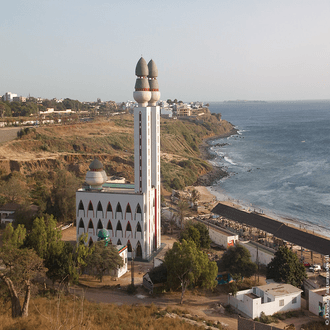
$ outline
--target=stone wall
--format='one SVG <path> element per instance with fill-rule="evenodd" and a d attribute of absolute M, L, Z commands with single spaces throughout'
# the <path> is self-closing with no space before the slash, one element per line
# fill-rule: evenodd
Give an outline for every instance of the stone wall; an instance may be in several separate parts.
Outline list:
<path fill-rule="evenodd" d="M 265 324 L 264 323 L 256 322 L 252 320 L 243 318 L 239 316 L 238 319 L 238 330 L 281 330 L 281 329 L 276 327 Z"/>

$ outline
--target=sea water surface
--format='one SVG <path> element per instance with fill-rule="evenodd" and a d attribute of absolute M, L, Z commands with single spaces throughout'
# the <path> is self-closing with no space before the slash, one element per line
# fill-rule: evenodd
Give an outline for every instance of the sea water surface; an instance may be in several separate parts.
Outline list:
<path fill-rule="evenodd" d="M 228 138 L 213 140 L 210 148 L 215 157 L 212 161 L 215 165 L 224 166 L 230 175 L 214 184 L 210 189 L 220 200 L 234 199 L 247 208 L 253 209 L 271 215 L 278 219 L 291 219 L 300 221 L 299 227 L 320 231 L 325 235 L 330 236 L 330 101 L 297 101 L 295 102 L 238 102 L 210 103 L 209 110 L 214 113 L 221 113 L 223 119 L 231 122 L 238 130 L 238 134 Z"/>

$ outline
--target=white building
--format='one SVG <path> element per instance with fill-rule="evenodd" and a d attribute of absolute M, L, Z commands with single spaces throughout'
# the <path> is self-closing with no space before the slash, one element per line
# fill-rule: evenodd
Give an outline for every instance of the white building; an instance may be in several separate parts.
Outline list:
<path fill-rule="evenodd" d="M 120 245 L 116 245 L 115 247 L 123 260 L 123 266 L 117 268 L 117 269 L 110 271 L 110 274 L 111 276 L 119 278 L 127 272 L 127 262 L 128 264 L 127 255 L 127 246 Z"/>
<path fill-rule="evenodd" d="M 268 265 L 274 257 L 275 255 L 275 250 L 258 243 L 250 241 L 245 241 L 247 242 L 241 242 L 242 245 L 246 247 L 249 251 L 251 255 L 251 261 L 255 263 L 258 263 L 264 265 Z"/>
<path fill-rule="evenodd" d="M 208 224 L 205 223 L 207 226 L 209 230 L 209 234 L 211 241 L 218 245 L 222 246 L 226 249 L 227 249 L 232 246 L 236 245 L 239 239 L 239 236 L 226 229 L 218 227 L 218 226 L 207 223 Z"/>
<path fill-rule="evenodd" d="M 301 290 L 289 284 L 275 283 L 271 283 L 265 285 L 246 290 L 238 291 L 235 295 L 229 294 L 229 304 L 247 316 L 253 319 L 260 316 L 263 311 L 267 315 L 272 315 L 278 312 L 285 312 L 300 309 L 301 307 Z"/>
<path fill-rule="evenodd" d="M 309 311 L 316 315 L 322 316 L 326 316 L 325 315 L 327 311 L 327 304 L 328 298 L 330 301 L 329 294 L 329 289 L 323 288 L 318 288 L 320 289 L 309 290 Z"/>
<path fill-rule="evenodd" d="M 17 96 L 18 95 L 10 92 L 6 92 L 3 96 L 3 101 L 5 101 L 12 102 L 15 96 L 16 98 Z"/>
<path fill-rule="evenodd" d="M 134 162 L 135 180 L 134 184 L 122 184 L 106 183 L 107 177 L 103 170 L 103 166 L 98 160 L 94 160 L 90 166 L 90 170 L 86 176 L 87 188 L 79 189 L 76 193 L 76 209 L 77 239 L 82 234 L 87 232 L 89 244 L 96 241 L 99 230 L 105 228 L 109 231 L 112 244 L 121 245 L 127 245 L 128 257 L 132 257 L 132 250 L 135 258 L 147 259 L 161 246 L 160 207 L 160 110 L 156 103 L 161 98 L 157 81 L 158 71 L 156 66 L 152 59 L 148 64 L 142 57 L 137 64 L 136 69 L 137 78 L 133 95 L 138 104 L 134 111 Z"/>

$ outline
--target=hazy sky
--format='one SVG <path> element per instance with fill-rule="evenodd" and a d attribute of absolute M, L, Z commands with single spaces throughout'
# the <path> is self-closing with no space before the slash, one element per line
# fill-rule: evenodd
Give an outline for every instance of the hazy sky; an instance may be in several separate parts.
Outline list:
<path fill-rule="evenodd" d="M 120 101 L 131 100 L 135 82 L 135 66 L 142 54 L 147 62 L 152 58 L 158 66 L 159 74 L 158 78 L 162 99 L 175 98 L 185 101 L 217 101 L 243 99 L 260 100 L 330 99 L 330 0 L 240 0 L 205 0 L 201 1 L 159 0 L 89 0 L 10 0 L 2 3 L 0 26 L 0 94 L 10 91 L 25 96 L 31 95 L 46 98 L 72 98 L 82 101 L 111 100 Z"/>

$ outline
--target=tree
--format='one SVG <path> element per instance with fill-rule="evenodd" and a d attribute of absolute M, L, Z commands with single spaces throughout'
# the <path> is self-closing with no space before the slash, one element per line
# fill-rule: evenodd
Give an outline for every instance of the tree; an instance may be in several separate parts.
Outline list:
<path fill-rule="evenodd" d="M 94 244 L 94 249 L 87 259 L 87 267 L 91 270 L 92 274 L 102 282 L 103 277 L 106 273 L 119 267 L 123 266 L 123 260 L 116 249 L 116 248 L 111 245 L 106 246 L 104 242 L 101 241 Z"/>
<path fill-rule="evenodd" d="M 256 273 L 257 265 L 251 261 L 251 256 L 249 251 L 242 245 L 239 244 L 234 247 L 230 247 L 223 255 L 221 259 L 219 267 L 221 270 L 225 270 L 229 272 L 234 278 L 242 279 L 244 277 L 249 277 Z"/>
<path fill-rule="evenodd" d="M 24 317 L 28 316 L 28 310 L 31 292 L 32 280 L 38 276 L 43 276 L 46 270 L 43 265 L 42 258 L 38 257 L 35 251 L 31 249 L 21 249 L 8 245 L 4 245 L 0 252 L 0 256 L 6 268 L 0 270 L 0 278 L 6 285 L 10 295 L 12 308 L 12 317 L 17 317 L 21 316 Z M 23 304 L 21 307 L 19 296 L 20 289 L 25 293 Z"/>
<path fill-rule="evenodd" d="M 73 220 L 75 217 L 75 194 L 79 184 L 75 176 L 68 172 L 63 170 L 59 170 L 56 174 L 51 192 L 51 206 L 49 210 L 49 213 L 54 215 L 59 221 L 69 220 Z"/>
<path fill-rule="evenodd" d="M 215 280 L 217 273 L 217 267 L 215 262 L 210 262 L 207 255 L 201 251 L 197 249 L 196 244 L 192 241 L 188 241 L 182 240 L 182 243 L 175 242 L 170 250 L 166 252 L 165 258 L 165 262 L 167 269 L 167 277 L 168 283 L 171 287 L 177 289 L 180 285 L 182 291 L 180 304 L 183 304 L 184 293 L 190 284 L 196 284 L 199 282 L 204 287 L 213 288 L 217 284 Z"/>
<path fill-rule="evenodd" d="M 181 234 L 180 237 L 180 242 L 182 239 L 189 240 L 187 239 L 192 239 L 195 243 L 198 248 L 200 248 L 209 249 L 210 247 L 211 239 L 210 238 L 208 229 L 206 225 L 202 223 L 198 222 L 195 223 L 189 222 L 185 229 Z"/>
<path fill-rule="evenodd" d="M 267 266 L 267 273 L 266 277 L 273 279 L 277 282 L 283 282 L 288 283 L 295 286 L 301 286 L 303 279 L 307 277 L 305 268 L 303 264 L 299 261 L 298 256 L 286 247 L 282 246 L 276 251 L 275 256 L 272 260 Z"/>
<path fill-rule="evenodd" d="M 8 202 L 11 203 L 25 202 L 28 196 L 27 191 L 26 184 L 22 181 L 15 175 L 16 176 L 11 176 L 7 182 L 2 184 L 0 187 L 0 194 L 3 194 Z"/>
<path fill-rule="evenodd" d="M 184 223 L 184 218 L 189 208 L 189 206 L 186 200 L 184 199 L 180 199 L 177 206 L 178 210 L 179 220 L 181 227 L 181 229 L 183 229 Z"/>
<path fill-rule="evenodd" d="M 20 248 L 23 244 L 26 237 L 26 228 L 22 225 L 18 225 L 16 229 L 13 228 L 11 223 L 9 223 L 6 227 L 3 234 L 3 243 L 4 245 L 8 245 L 16 248 Z"/>
<path fill-rule="evenodd" d="M 194 205 L 196 205 L 198 201 L 200 198 L 200 192 L 198 190 L 194 189 L 193 188 L 191 195 L 191 200 Z"/>

